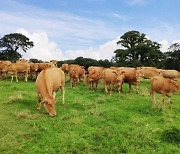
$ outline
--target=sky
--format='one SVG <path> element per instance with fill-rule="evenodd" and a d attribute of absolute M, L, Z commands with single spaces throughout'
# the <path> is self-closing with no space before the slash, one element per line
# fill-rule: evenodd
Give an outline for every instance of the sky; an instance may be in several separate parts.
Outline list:
<path fill-rule="evenodd" d="M 100 59 L 106 59 L 110 60 L 115 55 L 113 51 L 121 47 L 116 43 L 124 33 L 132 30 L 136 30 L 147 35 L 150 40 L 155 41 L 162 44 L 161 49 L 162 52 L 166 52 L 171 43 L 180 42 L 180 18 L 179 14 L 180 4 L 180 0 L 0 0 L 0 38 L 7 34 L 16 32 L 21 33 L 26 36 L 32 41 L 34 42 L 34 47 L 30 49 L 25 53 L 21 51 L 19 52 L 27 59 L 34 58 L 45 61 L 56 59 L 57 60 L 63 60 L 74 59 L 78 57 L 91 58 L 99 60 Z"/>

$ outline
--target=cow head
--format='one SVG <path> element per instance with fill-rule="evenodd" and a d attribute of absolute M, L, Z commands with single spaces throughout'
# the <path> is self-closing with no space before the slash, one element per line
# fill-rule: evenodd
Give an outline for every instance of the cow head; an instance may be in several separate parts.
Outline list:
<path fill-rule="evenodd" d="M 118 85 L 121 86 L 124 79 L 124 72 L 123 71 L 113 70 L 113 73 L 115 73 L 117 77 Z"/>
<path fill-rule="evenodd" d="M 4 65 L 4 67 L 1 71 L 1 78 L 4 78 L 6 75 L 8 71 L 8 66 L 10 65 Z"/>
<path fill-rule="evenodd" d="M 55 116 L 56 114 L 55 106 L 56 102 L 56 99 L 52 98 L 47 98 L 49 99 L 45 99 L 43 103 L 44 103 L 44 106 L 46 110 L 49 114 L 51 116 Z"/>

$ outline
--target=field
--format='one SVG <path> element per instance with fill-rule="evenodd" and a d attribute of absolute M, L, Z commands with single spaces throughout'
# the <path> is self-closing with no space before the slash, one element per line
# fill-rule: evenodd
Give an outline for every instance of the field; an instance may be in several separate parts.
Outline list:
<path fill-rule="evenodd" d="M 128 84 L 123 85 L 123 91 L 120 95 L 114 90 L 112 97 L 104 92 L 102 84 L 98 87 L 97 91 L 89 91 L 89 87 L 82 84 L 80 84 L 73 88 L 71 88 L 69 82 L 66 82 L 65 105 L 61 106 L 61 97 L 59 91 L 57 95 L 58 101 L 56 105 L 57 116 L 51 117 L 46 114 L 43 109 L 39 112 L 37 109 L 37 100 L 34 81 L 29 81 L 26 83 L 21 80 L 17 83 L 11 83 L 10 79 L 0 80 L 0 154 L 33 153 L 103 153 L 176 153 L 180 153 L 180 95 L 177 94 L 173 95 L 172 102 L 173 100 L 172 110 L 168 110 L 168 106 L 167 102 L 161 111 L 160 107 L 154 108 L 150 107 L 149 84 L 149 80 L 144 80 L 140 85 L 140 94 L 135 94 L 134 90 L 130 95 L 128 92 Z M 161 95 L 156 95 L 159 100 Z"/>

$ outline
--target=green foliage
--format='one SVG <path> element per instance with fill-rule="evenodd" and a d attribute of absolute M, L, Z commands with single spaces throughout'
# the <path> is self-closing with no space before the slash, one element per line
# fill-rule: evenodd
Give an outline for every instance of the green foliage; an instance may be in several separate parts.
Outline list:
<path fill-rule="evenodd" d="M 120 44 L 123 48 L 115 50 L 114 52 L 115 54 L 114 60 L 118 63 L 118 66 L 129 66 L 133 67 L 140 66 L 152 66 L 161 67 L 162 63 L 165 59 L 165 55 L 160 51 L 160 44 L 159 44 L 156 42 L 152 42 L 152 41 L 147 39 L 145 34 L 141 33 L 137 31 L 129 31 L 120 37 L 120 41 L 117 42 L 117 44 Z"/>
<path fill-rule="evenodd" d="M 97 60 L 90 58 L 77 57 L 76 59 L 72 60 L 58 61 L 58 65 L 59 67 L 63 64 L 65 63 L 70 64 L 78 64 L 85 67 L 86 70 L 89 66 L 102 66 L 107 68 L 108 67 L 114 66 L 115 65 L 114 63 L 109 61 L 110 60 L 104 59 L 106 60 Z"/>
<path fill-rule="evenodd" d="M 23 50 L 25 52 L 29 49 L 33 47 L 34 46 L 33 42 L 28 39 L 30 38 L 28 38 L 22 34 L 16 33 L 10 33 L 12 34 L 3 35 L 5 36 L 1 38 L 0 41 L 1 54 L 0 55 L 1 56 L 0 59 L 6 60 L 15 61 L 20 58 L 21 58 L 21 55 L 16 51 L 20 50 Z M 8 58 L 6 59 L 3 58 Z"/>
<path fill-rule="evenodd" d="M 9 50 L 4 50 L 0 52 L 0 60 L 8 60 L 14 62 L 18 60 L 22 57 L 21 54 L 20 54 L 17 52 L 16 52 Z"/>
<path fill-rule="evenodd" d="M 175 43 L 173 44 L 169 47 L 168 52 L 165 53 L 167 57 L 167 60 L 165 62 L 165 68 L 168 69 L 175 69 L 179 71 L 180 71 L 180 43 Z"/>
<path fill-rule="evenodd" d="M 128 84 L 123 84 L 123 91 L 120 95 L 114 89 L 112 97 L 104 92 L 101 81 L 97 91 L 89 91 L 89 87 L 79 83 L 76 87 L 71 88 L 68 79 L 66 82 L 65 105 L 61 106 L 61 99 L 60 92 L 57 93 L 58 100 L 56 106 L 57 116 L 51 117 L 44 113 L 43 107 L 41 111 L 36 110 L 37 104 L 37 99 L 34 82 L 30 81 L 26 83 L 20 80 L 20 83 L 10 82 L 10 78 L 4 80 L 0 80 L 0 148 L 0 153 L 84 153 L 179 153 L 178 137 L 180 128 L 179 103 L 179 95 L 173 95 L 173 109 L 169 111 L 167 103 L 163 110 L 154 109 L 150 107 L 149 84 L 149 80 L 143 80 L 139 87 L 140 89 L 140 94 L 128 93 Z M 168 141 L 166 137 L 171 137 L 172 140 Z"/>
<path fill-rule="evenodd" d="M 28 60 L 30 61 L 28 62 L 38 63 L 42 63 L 44 61 L 40 60 L 33 58 L 32 58 Z"/>

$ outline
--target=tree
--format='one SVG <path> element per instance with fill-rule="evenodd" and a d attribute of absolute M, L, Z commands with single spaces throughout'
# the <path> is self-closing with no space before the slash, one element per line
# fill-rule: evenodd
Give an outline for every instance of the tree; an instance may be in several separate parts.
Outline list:
<path fill-rule="evenodd" d="M 1 55 L 0 59 L 6 60 L 15 61 L 22 57 L 22 55 L 21 55 L 16 51 L 20 50 L 23 50 L 25 52 L 29 49 L 33 47 L 34 46 L 33 42 L 28 39 L 30 38 L 28 38 L 22 34 L 18 33 L 10 33 L 12 34 L 3 35 L 5 36 L 0 39 L 0 57 Z M 3 59 L 4 58 L 6 59 Z"/>
<path fill-rule="evenodd" d="M 172 44 L 168 49 L 168 52 L 165 53 L 167 57 L 166 61 L 165 62 L 165 68 L 168 69 L 175 69 L 179 71 L 180 71 L 180 43 L 176 43 Z"/>
<path fill-rule="evenodd" d="M 146 35 L 137 31 L 129 31 L 120 37 L 120 40 L 116 43 L 119 44 L 123 47 L 114 51 L 115 55 L 116 56 L 112 59 L 120 66 L 133 66 L 131 67 L 140 66 L 152 66 L 161 67 L 162 61 L 164 61 L 165 57 L 165 56 L 160 50 L 160 44 L 159 44 L 156 42 L 152 42 L 152 41 L 147 39 Z"/>

